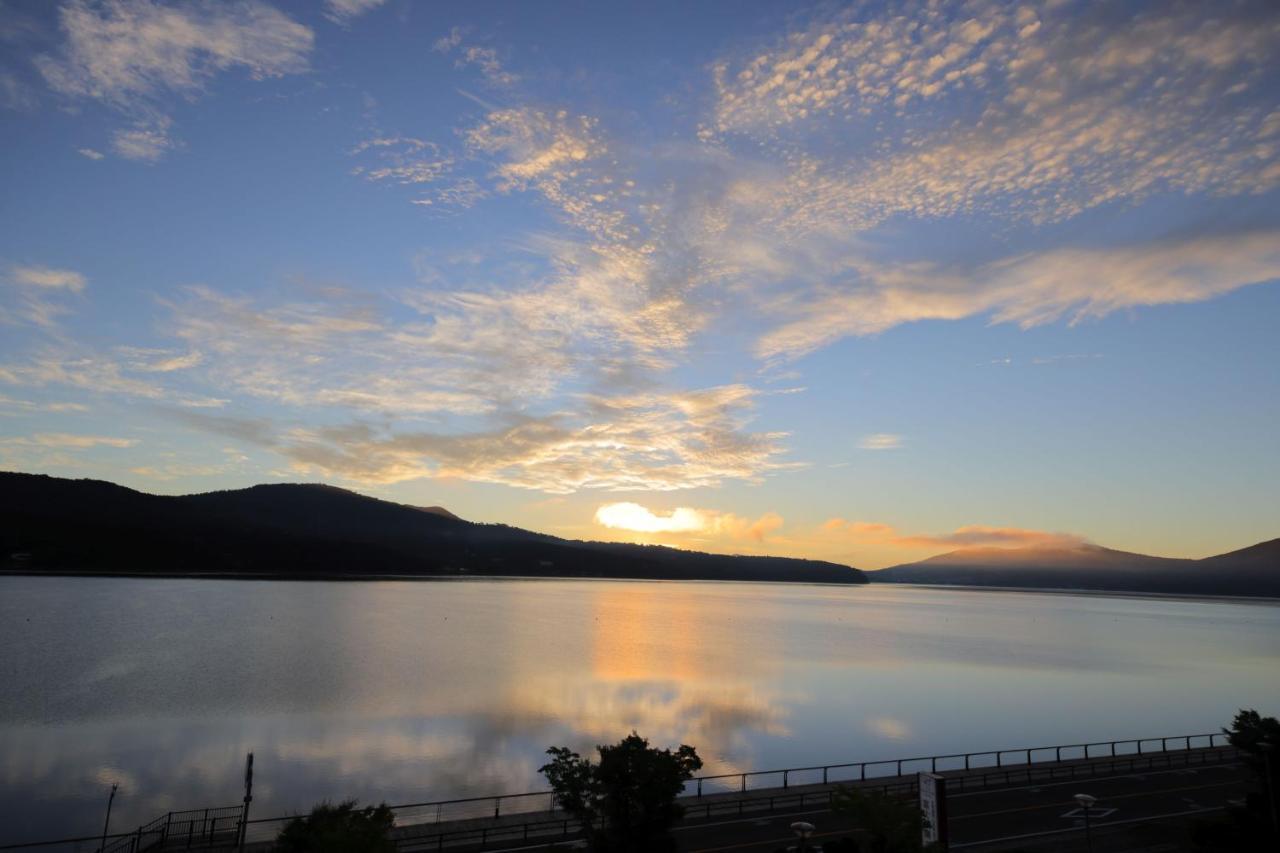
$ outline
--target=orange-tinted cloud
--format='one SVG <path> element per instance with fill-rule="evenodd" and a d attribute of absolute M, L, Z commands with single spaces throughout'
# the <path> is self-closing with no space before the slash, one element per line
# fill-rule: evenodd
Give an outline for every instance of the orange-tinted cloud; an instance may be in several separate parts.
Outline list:
<path fill-rule="evenodd" d="M 961 549 L 967 548 L 1072 546 L 1082 544 L 1086 540 L 1079 535 L 1011 527 L 998 527 L 983 525 L 967 525 L 945 534 L 903 534 L 891 525 L 879 523 L 850 521 L 840 518 L 831 518 L 821 526 L 829 533 L 841 534 L 859 544 L 909 548 L 943 547 Z"/>

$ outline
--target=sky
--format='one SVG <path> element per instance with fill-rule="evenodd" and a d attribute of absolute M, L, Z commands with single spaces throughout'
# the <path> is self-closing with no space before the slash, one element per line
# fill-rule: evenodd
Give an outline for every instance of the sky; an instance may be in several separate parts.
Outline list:
<path fill-rule="evenodd" d="M 1273 3 L 896 2 L 887 4 L 411 2 L 407 0 L 0 2 L 0 469 L 105 479 L 170 495 L 276 482 L 327 482 L 384 498 L 576 538 L 652 542 L 713 551 L 813 557 L 874 569 L 964 547 L 1091 543 L 1167 556 L 1203 557 L 1280 536 L 1280 9 Z"/>

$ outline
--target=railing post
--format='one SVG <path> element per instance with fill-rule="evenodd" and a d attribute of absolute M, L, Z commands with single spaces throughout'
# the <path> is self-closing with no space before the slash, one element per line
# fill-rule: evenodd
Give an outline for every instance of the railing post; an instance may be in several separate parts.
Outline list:
<path fill-rule="evenodd" d="M 823 766 L 823 783 L 824 785 L 828 783 L 828 768 Z"/>
<path fill-rule="evenodd" d="M 741 782 L 740 791 L 745 793 L 746 789 L 746 775 L 744 772 L 741 776 Z"/>
<path fill-rule="evenodd" d="M 1084 750 L 1084 759 L 1087 760 L 1089 759 L 1089 744 L 1085 744 L 1083 748 Z"/>
<path fill-rule="evenodd" d="M 931 757 L 931 772 L 936 773 L 937 768 L 936 765 L 937 757 Z"/>
<path fill-rule="evenodd" d="M 783 770 L 783 788 L 786 789 L 789 787 L 789 770 Z"/>
<path fill-rule="evenodd" d="M 1116 742 L 1110 742 L 1110 746 L 1111 756 L 1115 758 L 1116 752 Z"/>
<path fill-rule="evenodd" d="M 964 758 L 964 766 L 966 771 L 970 769 L 970 755 L 965 753 Z"/>
<path fill-rule="evenodd" d="M 865 781 L 865 763 L 861 763 L 859 766 L 860 770 L 860 781 Z"/>
<path fill-rule="evenodd" d="M 1167 738 L 1161 738 L 1162 748 L 1161 752 L 1167 752 Z"/>
<path fill-rule="evenodd" d="M 1031 765 L 1031 750 L 1027 748 L 1026 755 L 1026 761 L 1027 765 Z"/>
<path fill-rule="evenodd" d="M 1061 746 L 1055 747 L 1055 761 L 1061 762 Z"/>
<path fill-rule="evenodd" d="M 703 780 L 699 777 L 697 780 L 697 797 L 700 798 L 702 797 L 703 789 Z"/>
<path fill-rule="evenodd" d="M 997 762 L 997 768 L 1002 767 L 1002 753 L 999 751 L 996 752 Z"/>
<path fill-rule="evenodd" d="M 166 820 L 162 834 L 162 844 L 167 843 L 170 831 L 170 826 L 172 819 L 172 810 L 166 814 Z"/>
<path fill-rule="evenodd" d="M 501 797 L 495 797 L 494 802 L 494 818 L 496 819 L 500 817 L 500 807 Z"/>
<path fill-rule="evenodd" d="M 1137 742 L 1137 753 L 1140 757 L 1142 754 L 1142 742 L 1141 738 Z"/>
<path fill-rule="evenodd" d="M 897 777 L 902 775 L 902 760 L 897 761 L 896 773 Z"/>

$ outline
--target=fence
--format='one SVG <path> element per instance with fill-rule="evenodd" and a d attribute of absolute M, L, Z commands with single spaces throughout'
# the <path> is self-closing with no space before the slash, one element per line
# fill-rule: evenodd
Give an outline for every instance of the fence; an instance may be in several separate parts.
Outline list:
<path fill-rule="evenodd" d="M 1224 754 L 1188 748 L 1168 750 L 1166 742 L 1164 751 L 1123 753 L 1119 748 L 1114 756 L 1094 757 L 1088 763 L 1064 758 L 1062 763 L 1052 761 L 1026 762 L 1024 753 L 1024 762 L 991 767 L 981 772 L 975 770 L 949 779 L 948 788 L 953 793 L 1019 785 L 1088 778 L 1112 774 L 1208 765 Z M 397 848 L 402 851 L 421 851 L 463 847 L 482 851 L 490 846 L 548 842 L 574 838 L 580 829 L 576 822 L 565 817 L 545 816 L 524 821 L 473 822 L 480 825 L 429 825 L 407 826 L 397 839 Z M 687 797 L 683 799 L 687 820 L 737 818 L 815 807 L 829 807 L 836 792 L 833 788 L 796 787 L 791 789 L 771 788 L 749 792 Z M 917 777 L 910 776 L 870 778 L 857 785 L 890 794 L 913 796 L 917 793 Z M 903 759 L 904 762 L 933 760 L 932 756 L 921 759 Z M 936 758 L 963 758 L 963 754 Z M 1045 835 L 1065 833 L 1073 830 L 1063 830 Z"/>
<path fill-rule="evenodd" d="M 696 777 L 685 784 L 681 797 L 690 800 L 713 794 L 789 788 L 798 785 L 874 780 L 927 770 L 934 772 L 1008 767 L 1187 750 L 1226 744 L 1225 734 L 1212 733 L 985 751 L 757 771 Z M 552 792 L 541 791 L 393 805 L 397 824 L 401 826 L 503 817 L 504 815 L 550 813 L 556 811 Z M 252 840 L 268 840 L 290 816 L 250 819 L 247 837 Z"/>
<path fill-rule="evenodd" d="M 778 769 L 696 777 L 685 784 L 681 797 L 687 804 L 712 795 L 739 794 L 804 786 L 892 778 L 926 770 L 933 772 L 992 769 L 999 772 L 979 776 L 1009 780 L 1016 771 L 1035 767 L 1100 758 L 1118 758 L 1187 753 L 1194 749 L 1226 744 L 1225 734 L 1213 733 L 1032 747 Z M 521 832 L 524 825 L 544 824 L 561 826 L 568 834 L 563 818 L 551 818 L 556 806 L 551 791 L 531 792 L 392 805 L 398 826 L 404 827 L 543 813 L 547 817 L 512 825 Z M 110 836 L 112 842 L 101 853 L 138 853 L 162 847 L 207 845 L 236 836 L 243 807 L 231 807 L 170 813 L 130 833 Z M 270 841 L 293 815 L 248 820 L 245 837 L 250 841 Z M 0 851 L 102 840 L 98 837 L 0 846 Z M 452 834 L 469 833 L 488 836 L 506 827 L 460 828 Z M 75 849 L 97 851 L 97 845 Z"/>

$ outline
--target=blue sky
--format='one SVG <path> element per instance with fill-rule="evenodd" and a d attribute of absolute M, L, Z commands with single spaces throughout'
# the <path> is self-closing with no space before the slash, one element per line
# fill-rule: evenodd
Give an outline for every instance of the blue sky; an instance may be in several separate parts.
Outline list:
<path fill-rule="evenodd" d="M 816 556 L 874 568 L 964 546 L 1090 542 L 1160 554 L 1202 556 L 1273 537 L 1280 499 L 1280 289 L 1280 16 L 1272 3 L 1197 3 L 609 4 L 63 1 L 0 4 L 0 467 L 112 480 L 172 494 L 276 481 L 327 481 L 381 496 L 576 537 L 625 539 L 725 551 Z"/>

